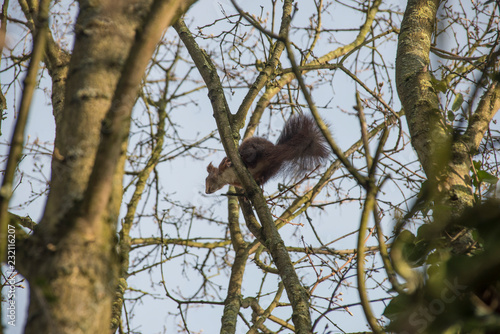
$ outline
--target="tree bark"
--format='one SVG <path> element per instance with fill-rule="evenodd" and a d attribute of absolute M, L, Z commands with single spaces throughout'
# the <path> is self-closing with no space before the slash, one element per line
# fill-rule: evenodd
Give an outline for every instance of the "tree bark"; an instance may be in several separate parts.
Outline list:
<path fill-rule="evenodd" d="M 443 173 L 444 163 L 449 160 L 449 150 L 451 143 L 451 136 L 446 130 L 439 104 L 438 96 L 431 83 L 431 76 L 429 70 L 429 54 L 439 0 L 409 0 L 401 27 L 396 60 L 396 78 L 398 93 L 404 109 L 411 137 L 412 144 L 416 151 L 423 168 L 429 179 L 438 179 Z"/>
<path fill-rule="evenodd" d="M 396 78 L 398 94 L 404 109 L 411 137 L 411 141 L 429 181 L 430 194 L 428 200 L 434 201 L 433 214 L 436 222 L 444 224 L 450 220 L 458 218 L 466 208 L 473 206 L 474 199 L 470 174 L 472 158 L 476 153 L 489 123 L 500 107 L 500 90 L 496 82 L 490 82 L 469 122 L 466 132 L 461 135 L 452 131 L 446 123 L 444 111 L 440 110 L 439 97 L 432 84 L 429 69 L 429 54 L 436 21 L 436 16 L 440 0 L 409 0 L 401 26 L 399 38 L 396 65 Z M 455 253 L 464 253 L 468 251 L 473 242 L 472 237 L 459 226 L 447 231 Z M 463 235 L 459 238 L 454 237 L 459 233 Z"/>
<path fill-rule="evenodd" d="M 244 165 L 239 155 L 235 141 L 238 137 L 238 129 L 230 121 L 231 114 L 216 69 L 208 55 L 199 47 L 183 21 L 179 20 L 174 26 L 189 52 L 206 84 L 209 91 L 208 95 L 214 111 L 214 115 L 224 148 L 228 157 L 233 164 L 244 187 L 247 197 L 251 200 L 262 226 L 262 235 L 265 241 L 265 246 L 269 251 L 278 270 L 292 307 L 292 319 L 295 326 L 296 333 L 302 333 L 306 334 L 311 332 L 310 308 L 308 291 L 303 287 L 291 261 L 289 254 L 275 224 L 261 190 Z"/>
<path fill-rule="evenodd" d="M 25 333 L 106 333 L 110 327 L 112 304 L 115 294 L 120 261 L 116 249 L 116 225 L 120 207 L 124 164 L 130 117 L 143 74 L 154 50 L 166 27 L 193 3 L 178 0 L 158 1 L 98 2 L 81 1 L 75 29 L 75 44 L 69 67 L 63 108 L 56 122 L 57 128 L 52 167 L 51 188 L 43 218 L 31 237 L 22 242 L 20 258 L 20 270 L 30 283 L 30 306 Z"/>
<path fill-rule="evenodd" d="M 33 236 L 26 241 L 30 243 L 23 247 L 28 253 L 23 263 L 23 273 L 30 283 L 30 307 L 25 333 L 79 333 L 102 332 L 109 327 L 112 298 L 114 293 L 118 259 L 114 248 L 116 224 L 121 196 L 121 183 L 124 159 L 122 158 L 113 180 L 113 194 L 106 213 L 94 231 L 84 230 L 88 223 L 77 218 L 83 215 L 78 209 L 88 184 L 100 139 L 101 124 L 107 111 L 110 107 L 114 91 L 135 36 L 135 32 L 148 7 L 147 2 L 137 11 L 126 10 L 127 6 L 107 1 L 98 4 L 81 0 L 79 13 L 75 28 L 75 43 L 70 62 L 63 108 L 57 118 L 57 133 L 52 164 L 51 187 L 43 218 Z M 61 96 L 58 87 L 54 87 L 53 96 Z"/>

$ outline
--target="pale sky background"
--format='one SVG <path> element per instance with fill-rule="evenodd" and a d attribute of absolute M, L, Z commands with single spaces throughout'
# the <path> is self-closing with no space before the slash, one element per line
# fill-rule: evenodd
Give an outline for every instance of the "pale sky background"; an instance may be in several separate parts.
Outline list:
<path fill-rule="evenodd" d="M 219 151 L 204 162 L 186 158 L 178 159 L 162 168 L 165 177 L 161 179 L 166 192 L 171 193 L 175 192 L 176 199 L 182 201 L 190 200 L 193 204 L 220 199 L 220 193 L 208 196 L 204 195 L 204 185 L 206 174 L 206 165 L 210 162 L 218 163 L 224 156 L 221 144 L 214 139 L 207 143 Z M 336 74 L 336 84 L 329 88 L 323 87 L 324 93 L 315 91 L 313 95 L 318 105 L 323 105 L 330 100 L 331 112 L 324 111 L 323 116 L 328 122 L 336 140 L 346 150 L 359 136 L 359 126 L 356 119 L 339 112 L 339 108 L 350 111 L 355 103 L 354 99 L 355 85 L 339 70 Z M 177 304 L 165 298 L 158 300 L 146 297 L 143 304 L 135 307 L 135 317 L 130 320 L 135 329 L 143 333 L 176 333 L 179 319 L 166 315 L 170 311 L 175 312 Z M 43 142 L 52 142 L 55 130 L 49 96 L 40 89 L 35 94 L 27 127 L 28 143 L 36 138 Z M 198 93 L 200 107 L 188 110 L 177 110 L 172 117 L 189 121 L 189 126 L 182 129 L 186 137 L 194 139 L 203 137 L 216 128 L 206 89 Z M 358 202 L 337 207 L 335 213 L 327 212 L 320 217 L 315 218 L 315 224 L 331 224 L 331 236 L 324 236 L 326 241 L 358 229 L 360 210 Z M 192 28 L 210 23 L 216 18 L 222 17 L 221 5 L 228 14 L 234 12 L 230 1 L 213 1 L 201 0 L 190 9 L 185 20 Z M 197 326 L 191 326 L 192 332 L 215 333 L 219 331 L 223 306 L 216 306 L 190 310 L 187 316 L 196 319 Z M 354 316 L 339 311 L 334 319 L 341 327 L 359 331 L 367 330 L 365 319 L 360 307 L 349 308 Z M 180 275 L 178 262 L 170 261 L 164 265 L 166 281 L 172 290 L 180 289 L 192 283 Z M 27 305 L 27 290 L 19 289 L 17 294 L 18 304 L 18 315 L 16 328 L 6 327 L 8 334 L 22 333 L 25 314 L 23 310 Z M 8 117 L 2 126 L 3 132 L 0 149 L 4 152 L 6 148 L 5 143 L 10 136 L 8 124 L 12 124 L 13 93 L 12 89 L 7 96 L 9 103 Z M 139 288 L 143 286 L 157 285 L 161 278 L 157 273 L 151 282 L 145 275 L 129 278 L 129 286 Z M 41 218 L 44 201 L 39 199 L 29 206 L 29 212 L 13 211 L 21 215 L 29 214 L 36 222 Z M 29 182 L 23 182 L 14 194 L 12 205 L 23 202 L 31 191 Z M 261 270 L 249 263 L 243 287 L 249 291 L 258 288 L 259 281 L 253 282 L 251 278 L 253 270 Z M 45 171 L 45 176 L 50 179 L 50 152 L 43 158 L 37 157 L 35 161 L 41 169 Z M 236 110 L 245 92 L 237 89 L 235 95 L 226 95 L 232 111 Z M 142 236 L 158 235 L 157 227 L 141 224 L 140 231 Z M 353 17 L 335 16 L 334 20 L 342 20 L 345 27 L 358 27 L 359 23 L 353 23 Z M 335 247 L 355 248 L 355 235 L 335 245 Z M 358 295 L 354 289 L 349 289 L 350 295 L 344 296 L 344 302 L 358 302 Z M 283 181 L 279 178 L 265 186 L 269 193 L 275 190 L 277 182 Z M 391 50 L 378 50 L 386 54 L 387 59 L 395 59 L 395 48 Z M 242 3 L 245 9 L 251 11 L 260 4 L 256 3 Z M 284 124 L 275 121 L 272 127 L 278 133 Z M 222 200 L 220 217 L 226 217 L 225 200 Z M 221 275 L 220 285 L 227 286 L 227 277 Z M 203 225 L 197 228 L 210 232 L 211 226 Z M 15 25 L 10 24 L 9 33 L 16 34 Z M 50 81 L 44 81 L 42 89 L 50 87 Z M 163 297 L 161 286 L 157 286 L 157 294 Z M 33 164 L 33 159 L 27 159 L 24 166 Z M 281 230 L 285 240 L 290 231 Z M 378 303 L 379 308 L 378 312 L 383 311 L 383 305 Z M 377 298 L 376 294 L 371 293 L 370 298 Z M 257 134 L 266 136 L 261 129 Z M 407 161 L 414 160 L 410 154 Z M 18 100 L 21 91 L 16 91 Z M 244 329 L 240 321 L 239 328 Z"/>
<path fill-rule="evenodd" d="M 221 144 L 214 139 L 206 144 L 219 151 L 203 161 L 186 158 L 176 159 L 173 163 L 163 166 L 161 170 L 161 180 L 165 193 L 175 193 L 175 200 L 188 201 L 196 205 L 220 200 L 222 191 L 208 197 L 204 193 L 204 185 L 206 174 L 206 165 L 210 162 L 218 163 L 224 156 Z M 339 111 L 341 109 L 351 111 L 355 103 L 354 98 L 355 86 L 351 80 L 338 70 L 332 87 L 323 86 L 319 91 L 314 91 L 313 95 L 318 105 L 322 105 L 333 99 L 328 110 L 322 112 L 340 146 L 346 150 L 359 136 L 359 125 L 357 119 Z M 136 329 L 143 333 L 176 333 L 179 318 L 169 317 L 168 312 L 175 312 L 177 305 L 172 300 L 145 298 L 144 304 L 135 306 L 135 317 L 130 321 Z M 181 130 L 185 137 L 195 139 L 203 137 L 216 128 L 206 89 L 196 94 L 198 98 L 198 108 L 177 109 L 171 116 L 185 126 Z M 54 138 L 54 125 L 49 96 L 41 90 L 51 83 L 45 81 L 35 95 L 32 105 L 27 131 L 29 143 L 35 138 L 43 142 L 52 142 Z M 360 206 L 357 202 L 329 209 L 314 219 L 315 224 L 331 224 L 330 235 L 324 237 L 326 241 L 358 229 Z M 200 0 L 189 11 L 186 16 L 186 22 L 193 28 L 207 24 L 222 16 L 221 5 L 228 14 L 234 12 L 230 1 L 224 0 L 218 1 Z M 188 317 L 197 320 L 197 325 L 191 327 L 193 332 L 214 333 L 219 332 L 223 306 L 215 306 L 189 310 Z M 357 331 L 367 330 L 366 321 L 360 307 L 354 307 L 350 309 L 354 316 L 341 312 L 336 313 L 335 320 L 342 328 Z M 172 290 L 187 288 L 193 283 L 181 276 L 178 261 L 169 261 L 164 266 L 165 279 Z M 11 90 L 7 96 L 9 107 L 7 118 L 2 125 L 3 134 L 0 140 L 0 154 L 4 154 L 7 148 L 5 144 L 10 138 L 13 121 L 14 93 L 18 102 L 20 91 Z M 18 304 L 18 325 L 14 328 L 7 326 L 7 334 L 21 333 L 28 291 L 19 289 L 17 294 Z M 145 275 L 129 278 L 130 287 L 157 286 L 156 292 L 163 298 L 162 288 L 157 283 L 162 279 L 156 272 L 151 280 Z M 43 158 L 37 157 L 35 161 L 28 157 L 23 166 L 34 166 L 34 162 L 44 171 L 46 177 L 50 179 L 50 151 Z M 26 200 L 31 191 L 29 177 L 16 190 L 12 203 L 13 206 Z M 30 206 L 28 211 L 13 211 L 21 215 L 29 214 L 35 221 L 39 221 L 42 213 L 44 201 L 39 199 Z M 252 272 L 259 270 L 254 264 L 249 263 L 244 281 L 245 289 L 252 291 L 261 281 L 252 282 Z M 158 235 L 157 227 L 141 222 L 141 227 L 134 232 L 144 236 Z M 245 92 L 237 90 L 234 96 L 226 94 L 231 110 L 236 110 Z M 339 24 L 346 27 L 360 27 L 351 17 L 338 15 L 333 18 L 339 20 Z M 401 199 L 400 190 L 388 181 L 384 190 L 388 194 L 393 194 L 397 204 Z M 356 235 L 335 244 L 335 248 L 355 248 Z M 382 47 L 378 50 L 389 61 L 394 61 L 396 50 L 394 43 L 394 48 Z M 400 153 L 401 161 L 410 162 L 415 160 L 414 152 L 410 149 Z M 349 289 L 349 295 L 344 298 L 345 303 L 358 301 L 358 295 L 354 289 Z M 240 2 L 246 10 L 256 12 L 251 7 L 259 7 L 259 2 Z M 197 227 L 200 231 L 209 234 L 213 226 L 201 222 Z M 267 192 L 273 192 L 280 178 L 266 185 Z M 8 28 L 13 40 L 17 40 L 15 25 L 11 23 Z M 225 199 L 222 199 L 219 217 L 226 217 Z M 283 124 L 274 119 L 271 127 L 275 130 L 280 130 Z M 281 232 L 285 240 L 295 231 L 282 229 Z M 221 274 L 219 283 L 225 287 L 227 283 L 227 277 Z M 399 101 L 395 95 L 396 102 L 392 104 L 394 110 L 399 111 Z M 383 304 L 379 303 L 374 306 L 379 314 L 383 309 Z M 370 298 L 377 299 L 377 293 L 370 291 Z M 376 240 L 371 240 L 368 245 L 374 245 Z M 2 78 L 2 83 L 7 82 L 7 78 Z M 265 135 L 262 130 L 257 134 Z M 393 79 L 395 73 L 390 73 Z"/>

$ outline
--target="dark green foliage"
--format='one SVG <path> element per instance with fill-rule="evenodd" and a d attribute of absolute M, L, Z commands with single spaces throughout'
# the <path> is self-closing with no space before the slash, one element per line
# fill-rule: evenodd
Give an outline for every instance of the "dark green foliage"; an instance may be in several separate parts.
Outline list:
<path fill-rule="evenodd" d="M 457 220 L 448 224 L 443 224 L 437 229 L 438 224 L 420 226 L 416 235 L 408 231 L 403 231 L 395 241 L 404 243 L 403 254 L 407 263 L 421 272 L 423 282 L 415 291 L 396 296 L 386 308 L 384 313 L 391 321 L 388 330 L 400 333 L 499 333 L 500 327 L 500 202 L 489 201 L 468 210 Z M 472 228 L 476 243 L 469 255 L 455 255 L 451 251 L 440 234 L 451 226 Z"/>

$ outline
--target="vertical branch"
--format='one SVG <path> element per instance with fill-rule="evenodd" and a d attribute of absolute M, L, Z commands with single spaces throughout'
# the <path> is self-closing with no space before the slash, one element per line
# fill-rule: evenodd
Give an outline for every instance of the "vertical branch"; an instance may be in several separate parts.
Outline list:
<path fill-rule="evenodd" d="M 447 132 L 439 106 L 438 94 L 432 86 L 429 68 L 430 61 L 429 54 L 439 0 L 409 0 L 402 23 L 399 37 L 396 64 L 396 79 L 397 89 L 406 117 L 412 140 L 412 144 L 416 151 L 429 180 L 434 183 L 442 176 L 445 164 L 449 161 L 450 154 L 451 135 Z"/>
<path fill-rule="evenodd" d="M 254 325 L 251 328 L 247 333 L 248 334 L 255 334 L 259 333 L 258 329 L 262 326 L 265 321 L 269 318 L 273 310 L 277 307 L 283 291 L 284 287 L 282 283 L 278 284 L 278 289 L 273 300 L 267 309 L 260 314 L 259 318 L 255 321 Z M 258 305 L 257 300 L 254 299 L 255 304 L 257 304 L 256 307 Z"/>
<path fill-rule="evenodd" d="M 146 183 L 151 173 L 158 163 L 160 159 L 165 137 L 165 122 L 167 114 L 166 109 L 162 108 L 158 110 L 159 117 L 157 126 L 158 130 L 154 136 L 156 143 L 152 150 L 150 157 L 145 166 L 138 174 L 134 192 L 130 201 L 127 206 L 127 212 L 123 218 L 122 227 L 119 233 L 120 237 L 119 246 L 119 252 L 121 261 L 120 266 L 119 280 L 117 292 L 113 305 L 113 311 L 111 323 L 111 330 L 114 334 L 120 323 L 121 313 L 124 300 L 124 295 L 127 284 L 129 261 L 131 246 L 131 240 L 130 233 L 138 204 L 142 197 Z"/>
<path fill-rule="evenodd" d="M 488 128 L 491 121 L 500 108 L 500 82 L 493 82 L 486 90 L 480 99 L 476 109 L 469 121 L 467 129 L 462 138 L 463 141 L 470 149 L 474 154 L 478 150 L 480 143 L 484 136 L 484 134 Z"/>
<path fill-rule="evenodd" d="M 382 230 L 381 223 L 378 211 L 376 207 L 374 207 L 373 214 L 374 219 L 376 228 L 376 233 L 379 245 L 379 249 L 380 253 L 387 276 L 394 290 L 399 293 L 405 293 L 402 287 L 397 280 L 397 276 L 393 266 L 392 265 L 384 238 L 384 235 Z"/>
<path fill-rule="evenodd" d="M 358 91 L 357 90 L 355 95 L 356 99 L 356 105 L 354 108 L 358 113 L 358 118 L 360 123 L 362 140 L 363 141 L 363 145 L 365 152 L 365 156 L 367 164 L 368 169 L 370 169 L 372 164 L 372 158 L 370 154 L 368 137 L 367 132 L 367 125 L 363 107 L 362 104 Z"/>
<path fill-rule="evenodd" d="M 378 239 L 380 253 L 388 278 L 392 285 L 393 289 L 399 293 L 404 292 L 401 286 L 397 280 L 396 273 L 392 265 L 387 249 L 385 242 L 379 215 L 378 214 L 377 206 L 373 206 L 373 215 L 375 223 L 377 239 Z M 374 178 L 378 162 L 384 146 L 387 140 L 389 133 L 388 129 L 384 128 L 383 132 L 376 151 L 372 161 L 372 164 L 369 169 L 369 177 Z"/>
<path fill-rule="evenodd" d="M 369 171 L 368 178 L 368 183 L 366 189 L 367 193 L 360 222 L 360 227 L 358 232 L 357 255 L 357 277 L 358 291 L 362 307 L 368 323 L 375 334 L 383 333 L 382 329 L 378 323 L 372 312 L 369 299 L 367 294 L 365 282 L 365 239 L 370 215 L 375 211 L 375 204 L 378 188 L 375 184 L 375 173 L 379 157 L 387 140 L 389 132 L 385 127 L 378 145 L 376 152 L 371 162 L 371 166 L 368 166 Z M 379 246 L 385 250 L 383 258 L 385 267 L 388 258 L 384 242 Z M 381 233 L 380 224 L 376 224 L 379 241 L 383 240 Z M 386 266 L 386 269 L 391 267 Z"/>
<path fill-rule="evenodd" d="M 109 142 L 102 141 L 96 156 L 96 162 L 89 183 L 89 188 L 84 205 L 104 209 L 106 192 L 110 192 L 110 184 L 106 185 L 106 180 L 111 180 L 115 169 L 112 164 L 117 162 L 121 153 L 122 141 L 126 140 L 128 133 L 130 116 L 140 82 L 146 67 L 156 46 L 164 31 L 178 16 L 189 8 L 190 2 L 184 4 L 178 0 L 169 1 L 155 1 L 151 8 L 151 12 L 132 49 L 128 60 L 115 92 L 114 102 L 107 114 L 103 124 L 103 136 L 108 138 Z M 149 175 L 159 161 L 164 142 L 166 110 L 160 109 L 159 114 L 158 131 L 156 135 L 157 143 L 146 166 L 139 175 L 134 194 L 129 204 L 120 235 L 120 250 L 121 260 L 117 294 L 114 301 L 111 323 L 112 331 L 119 326 L 124 292 L 127 285 L 126 281 L 129 262 L 129 256 L 131 245 L 130 232 L 137 205 L 141 197 Z M 100 215 L 97 210 L 93 215 Z M 88 208 L 86 212 L 93 213 Z"/>
<path fill-rule="evenodd" d="M 260 189 L 243 163 L 236 147 L 235 140 L 238 136 L 237 129 L 232 129 L 230 121 L 230 113 L 216 69 L 208 55 L 199 47 L 183 21 L 179 19 L 174 26 L 189 52 L 205 82 L 209 91 L 208 95 L 210 99 L 222 142 L 227 155 L 234 167 L 248 197 L 252 202 L 262 225 L 262 229 L 266 247 L 269 251 L 278 269 L 292 307 L 292 317 L 297 333 L 311 333 L 311 322 L 309 310 L 309 296 L 301 284 L 287 250 L 270 213 L 265 199 Z"/>
<path fill-rule="evenodd" d="M 33 95 L 36 84 L 39 65 L 42 59 L 46 40 L 46 30 L 48 30 L 48 11 L 51 0 L 41 0 L 36 23 L 37 29 L 34 37 L 33 46 L 30 63 L 28 69 L 24 82 L 23 92 L 15 126 L 11 140 L 9 153 L 2 183 L 0 190 L 0 263 L 6 260 L 7 250 L 7 237 L 9 217 L 8 212 L 8 207 L 12 194 L 15 171 L 21 159 L 24 145 L 24 134 Z M 6 21 L 8 1 L 5 1 L 2 10 L 2 31 L 5 32 L 7 22 Z M 3 325 L 0 323 L 0 330 L 3 334 Z M 3 106 L 0 106 L 0 113 L 3 113 Z M 2 93 L 2 102 L 5 100 Z"/>
<path fill-rule="evenodd" d="M 52 102 L 53 113 L 55 117 L 56 127 L 56 138 L 58 135 L 58 131 L 60 131 L 60 123 L 64 106 L 64 99 L 66 80 L 70 55 L 59 46 L 54 40 L 54 38 L 50 29 L 45 29 L 46 38 L 43 61 L 52 80 L 52 94 L 51 98 Z M 39 5 L 37 1 L 17 0 L 26 18 L 26 22 L 33 35 L 37 30 L 35 24 L 35 19 L 33 16 Z M 58 150 L 57 144 L 55 150 Z"/>
<path fill-rule="evenodd" d="M 470 142 L 470 126 L 464 136 L 454 135 L 445 123 L 443 112 L 440 108 L 438 93 L 432 84 L 432 80 L 429 68 L 430 63 L 429 54 L 435 27 L 437 11 L 440 4 L 440 0 L 409 0 L 401 25 L 401 30 L 398 41 L 396 68 L 396 80 L 398 93 L 402 104 L 405 111 L 413 146 L 429 181 L 429 199 L 434 201 L 433 213 L 434 221 L 439 224 L 444 224 L 452 218 L 458 218 L 463 211 L 474 204 L 470 174 L 470 156 L 474 154 L 474 140 Z M 458 226 L 451 226 L 445 231 L 454 253 L 467 253 L 475 243 L 471 233 Z M 491 116 L 496 112 L 492 105 L 488 106 L 486 114 Z M 476 124 L 477 119 L 471 117 L 470 124 Z M 494 94 L 493 101 L 499 98 Z"/>
<path fill-rule="evenodd" d="M 15 171 L 21 158 L 24 144 L 24 133 L 34 90 L 36 85 L 36 81 L 39 65 L 42 59 L 45 45 L 46 31 L 48 28 L 48 11 L 50 0 L 43 0 L 40 2 L 38 16 L 36 22 L 37 29 L 34 39 L 30 63 L 24 82 L 23 92 L 15 126 L 11 141 L 7 164 L 5 168 L 4 176 L 0 190 L 0 261 L 5 261 L 6 251 L 8 216 L 7 212 L 9 203 L 12 193 Z M 2 25 L 6 24 L 2 20 Z"/>
<path fill-rule="evenodd" d="M 227 296 L 224 305 L 224 311 L 221 320 L 222 324 L 220 334 L 232 334 L 236 333 L 236 328 L 237 318 L 241 305 L 241 290 L 244 273 L 249 254 L 249 248 L 247 247 L 242 235 L 239 225 L 239 209 L 236 197 L 232 196 L 229 198 L 228 209 L 228 220 L 231 239 L 235 253 L 235 258 L 231 269 L 231 273 L 229 281 Z"/>
<path fill-rule="evenodd" d="M 7 24 L 7 14 L 8 10 L 9 0 L 4 0 L 2 7 L 0 15 L 0 55 L 4 54 L 3 53 L 3 48 L 5 44 Z M 1 128 L 3 117 L 3 112 L 7 107 L 6 100 L 4 95 L 2 91 L 0 91 L 0 136 L 2 133 L 2 126 Z M 0 65 L 1 63 L 1 56 L 0 58 Z"/>
<path fill-rule="evenodd" d="M 113 175 L 122 152 L 122 146 L 128 136 L 131 111 L 136 99 L 137 91 L 143 76 L 144 71 L 158 42 L 163 34 L 164 30 L 180 15 L 180 11 L 186 11 L 190 4 L 179 0 L 157 1 L 153 3 L 150 14 L 143 28 L 137 37 L 123 70 L 123 74 L 119 81 L 113 98 L 113 102 L 103 122 L 102 137 L 83 203 L 83 210 L 87 219 L 91 222 L 96 222 L 106 207 L 111 190 Z"/>
<path fill-rule="evenodd" d="M 239 128 L 243 126 L 243 122 L 252 103 L 257 96 L 259 92 L 269 80 L 275 72 L 281 55 L 285 47 L 284 43 L 278 39 L 272 48 L 272 50 L 269 59 L 265 65 L 264 68 L 251 86 L 239 107 L 234 119 L 235 126 Z M 291 20 L 291 14 L 293 7 L 293 1 L 289 0 L 285 0 L 283 3 L 283 11 L 279 33 L 280 36 L 287 36 Z M 248 127 L 244 137 L 250 136 L 253 131 L 251 130 L 256 127 Z M 236 9 L 239 9 L 234 0 L 232 2 Z M 249 124 L 256 124 L 259 122 L 254 121 Z"/>
<path fill-rule="evenodd" d="M 365 278 L 365 268 L 364 264 L 365 260 L 365 241 L 369 218 L 374 207 L 376 194 L 376 188 L 373 184 L 368 190 L 363 208 L 358 234 L 357 251 L 357 288 L 359 295 L 361 304 L 368 323 L 373 331 L 373 332 L 378 334 L 383 332 L 372 312 L 369 299 L 366 291 Z"/>

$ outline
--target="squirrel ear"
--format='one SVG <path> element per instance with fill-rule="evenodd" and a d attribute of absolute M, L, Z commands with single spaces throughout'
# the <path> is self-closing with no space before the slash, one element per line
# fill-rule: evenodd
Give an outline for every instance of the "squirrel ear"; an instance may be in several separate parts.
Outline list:
<path fill-rule="evenodd" d="M 221 165 L 223 165 L 225 167 L 230 167 L 232 166 L 232 162 L 226 157 L 225 157 L 222 162 Z"/>
<path fill-rule="evenodd" d="M 215 168 L 211 162 L 207 167 L 207 170 L 210 174 Z"/>

